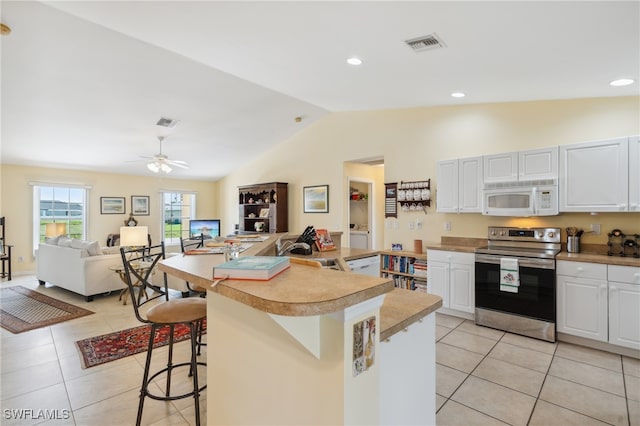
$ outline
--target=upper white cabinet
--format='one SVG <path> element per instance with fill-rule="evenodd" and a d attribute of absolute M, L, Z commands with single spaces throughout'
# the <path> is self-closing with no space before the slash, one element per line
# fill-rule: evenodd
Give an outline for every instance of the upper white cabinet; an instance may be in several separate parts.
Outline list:
<path fill-rule="evenodd" d="M 545 148 L 484 156 L 484 183 L 507 182 L 539 180 L 548 179 L 557 179 L 558 175 L 558 146 Z"/>
<path fill-rule="evenodd" d="M 518 181 L 524 181 L 550 179 L 557 179 L 558 175 L 558 147 L 550 147 L 541 149 L 522 151 L 518 153 Z"/>
<path fill-rule="evenodd" d="M 470 157 L 458 159 L 442 161 L 438 162 L 438 188 L 436 196 L 436 212 L 475 213 L 482 212 L 482 157 Z"/>
<path fill-rule="evenodd" d="M 633 136 L 629 138 L 629 212 L 640 212 L 640 136 Z"/>
<path fill-rule="evenodd" d="M 559 158 L 560 168 L 560 200 L 559 211 L 564 212 L 578 211 L 599 212 L 620 212 L 629 211 L 628 199 L 629 175 L 628 171 L 629 163 L 629 150 L 628 137 L 616 139 L 567 145 L 560 146 Z"/>
<path fill-rule="evenodd" d="M 484 156 L 484 170 L 483 174 L 484 178 L 484 183 L 505 182 L 510 182 L 517 181 L 518 175 L 518 152 L 511 152 L 509 153 L 504 153 Z"/>

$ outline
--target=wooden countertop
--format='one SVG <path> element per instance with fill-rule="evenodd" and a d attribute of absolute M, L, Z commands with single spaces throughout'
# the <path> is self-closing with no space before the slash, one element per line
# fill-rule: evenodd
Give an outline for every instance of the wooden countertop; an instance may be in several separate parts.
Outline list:
<path fill-rule="evenodd" d="M 290 269 L 268 281 L 225 280 L 211 290 L 237 301 L 265 312 L 290 316 L 306 316 L 330 313 L 386 293 L 386 297 L 381 310 L 381 339 L 386 339 L 439 308 L 442 304 L 442 299 L 438 296 L 394 288 L 392 281 L 386 278 L 378 278 L 327 269 L 318 269 L 303 265 L 292 264 Z M 174 256 L 160 262 L 159 269 L 167 273 L 204 288 L 208 288 L 212 282 L 212 272 L 214 266 L 224 261 L 224 255 L 194 255 L 192 256 Z M 295 256 L 307 259 L 320 257 L 338 259 L 347 270 L 345 260 L 348 260 L 377 255 L 380 251 L 344 248 L 339 250 L 319 253 L 315 252 L 310 256 Z M 269 255 L 273 253 L 273 245 L 281 234 L 271 234 L 266 242 L 256 243 L 240 255 Z"/>

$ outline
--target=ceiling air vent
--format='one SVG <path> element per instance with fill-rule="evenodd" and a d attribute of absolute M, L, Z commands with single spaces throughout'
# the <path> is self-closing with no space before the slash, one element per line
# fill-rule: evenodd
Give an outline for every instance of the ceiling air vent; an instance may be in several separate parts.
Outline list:
<path fill-rule="evenodd" d="M 164 127 L 171 128 L 173 128 L 178 124 L 179 120 L 177 120 L 169 118 L 161 117 L 157 123 L 157 125 Z"/>
<path fill-rule="evenodd" d="M 429 35 L 408 40 L 404 42 L 416 52 L 420 52 L 428 50 L 438 49 L 446 47 L 446 44 L 435 33 Z"/>

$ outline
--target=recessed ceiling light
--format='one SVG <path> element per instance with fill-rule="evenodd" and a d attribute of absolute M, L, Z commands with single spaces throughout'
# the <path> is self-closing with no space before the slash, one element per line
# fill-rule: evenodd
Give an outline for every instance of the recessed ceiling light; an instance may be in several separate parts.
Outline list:
<path fill-rule="evenodd" d="M 351 65 L 360 65 L 362 64 L 362 60 L 356 57 L 351 57 L 347 59 L 347 63 Z"/>
<path fill-rule="evenodd" d="M 629 79 L 623 78 L 624 79 L 619 79 L 611 81 L 609 84 L 612 86 L 618 87 L 621 86 L 626 86 L 631 84 L 635 82 L 634 81 L 633 79 Z"/>
<path fill-rule="evenodd" d="M 461 92 L 455 92 L 451 93 L 451 96 L 457 98 L 462 98 L 466 96 L 465 93 Z"/>

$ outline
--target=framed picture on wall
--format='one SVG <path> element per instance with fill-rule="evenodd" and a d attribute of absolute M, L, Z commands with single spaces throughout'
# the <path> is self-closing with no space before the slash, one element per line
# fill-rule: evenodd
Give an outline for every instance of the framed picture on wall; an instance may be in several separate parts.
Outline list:
<path fill-rule="evenodd" d="M 125 197 L 100 197 L 101 214 L 125 214 L 126 210 L 126 206 Z"/>
<path fill-rule="evenodd" d="M 150 196 L 131 196 L 131 213 L 134 215 L 150 215 Z"/>
<path fill-rule="evenodd" d="M 312 186 L 304 187 L 303 199 L 304 201 L 304 213 L 329 213 L 329 201 L 328 197 L 329 187 L 328 185 L 320 185 L 318 186 Z"/>

